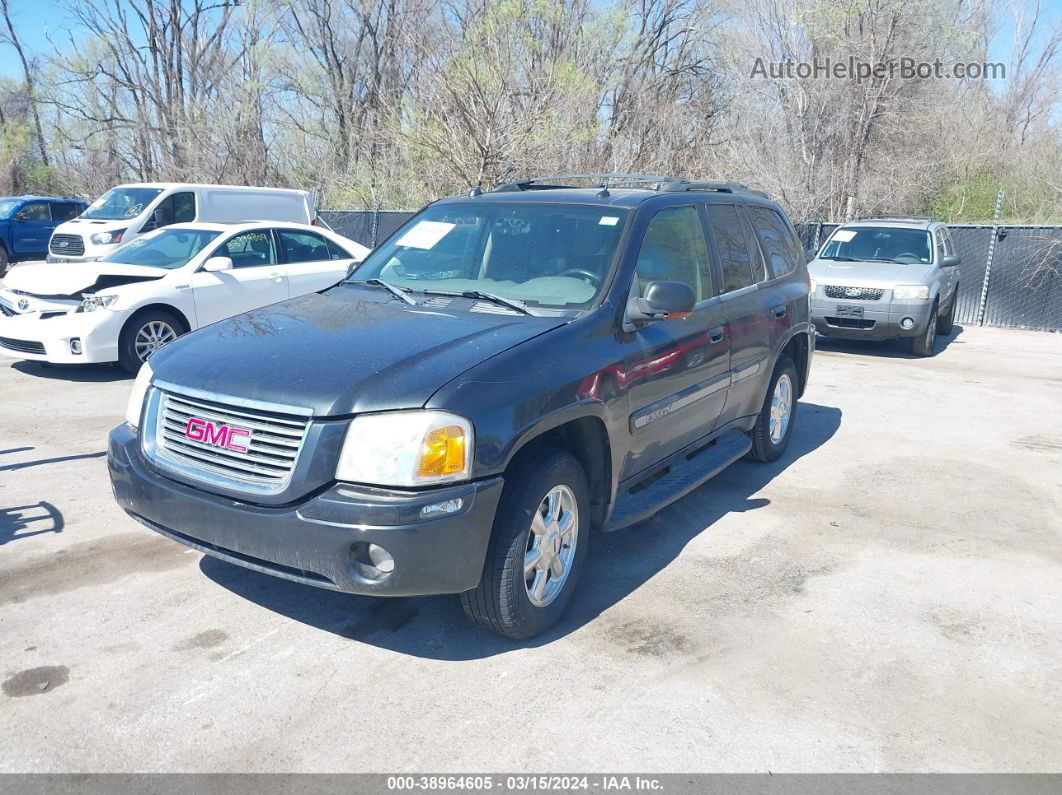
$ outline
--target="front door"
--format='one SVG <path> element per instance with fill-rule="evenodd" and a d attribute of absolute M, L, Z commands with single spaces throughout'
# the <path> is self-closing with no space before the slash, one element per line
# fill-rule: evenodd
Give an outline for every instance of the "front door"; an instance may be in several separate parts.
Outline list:
<path fill-rule="evenodd" d="M 52 231 L 55 226 L 52 222 L 49 203 L 45 202 L 28 202 L 19 209 L 15 215 L 11 227 L 15 253 L 21 256 L 46 252 Z"/>
<path fill-rule="evenodd" d="M 191 280 L 196 308 L 197 324 L 201 326 L 244 312 L 288 299 L 287 277 L 283 266 L 278 263 L 276 244 L 272 230 L 264 229 L 245 232 L 231 238 L 217 247 L 210 256 L 230 257 L 234 268 L 225 271 L 209 272 L 201 270 L 194 274 Z"/>
<path fill-rule="evenodd" d="M 661 208 L 647 225 L 640 247 L 632 289 L 643 293 L 649 282 L 664 280 L 685 282 L 692 287 L 698 302 L 690 316 L 647 324 L 635 332 L 619 378 L 628 393 L 629 413 L 630 455 L 624 469 L 623 478 L 642 472 L 711 431 L 725 402 L 729 380 L 729 340 L 726 333 L 723 307 L 717 297 L 701 217 L 695 205 Z"/>

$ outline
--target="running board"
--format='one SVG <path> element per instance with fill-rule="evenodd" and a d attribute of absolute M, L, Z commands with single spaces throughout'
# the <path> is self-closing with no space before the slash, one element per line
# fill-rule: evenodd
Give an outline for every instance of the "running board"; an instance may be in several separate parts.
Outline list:
<path fill-rule="evenodd" d="M 707 447 L 696 453 L 690 458 L 681 454 L 672 459 L 665 474 L 633 492 L 626 490 L 619 495 L 610 517 L 604 528 L 605 533 L 618 530 L 649 518 L 672 502 L 684 496 L 746 454 L 751 448 L 751 441 L 744 432 L 733 430 L 725 433 Z"/>

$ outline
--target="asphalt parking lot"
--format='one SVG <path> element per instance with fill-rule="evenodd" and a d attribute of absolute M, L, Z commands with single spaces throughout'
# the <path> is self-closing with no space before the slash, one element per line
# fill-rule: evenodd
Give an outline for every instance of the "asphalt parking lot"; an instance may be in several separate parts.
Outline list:
<path fill-rule="evenodd" d="M 122 515 L 111 498 L 103 454 L 106 432 L 121 420 L 131 382 L 115 368 L 52 368 L 0 361 L 0 661 L 3 771 L 498 771 L 1059 771 L 1062 759 L 1062 335 L 968 327 L 931 359 L 910 359 L 889 346 L 822 343 L 788 455 L 772 466 L 741 462 L 646 524 L 595 540 L 576 606 L 559 629 L 529 644 L 518 644 L 475 630 L 452 597 L 385 601 L 328 593 L 229 566 L 159 537 Z"/>

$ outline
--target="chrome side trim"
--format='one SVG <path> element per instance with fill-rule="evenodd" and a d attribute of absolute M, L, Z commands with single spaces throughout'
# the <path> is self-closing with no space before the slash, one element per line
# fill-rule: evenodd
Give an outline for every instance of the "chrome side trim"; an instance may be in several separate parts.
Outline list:
<path fill-rule="evenodd" d="M 693 385 L 687 389 L 649 405 L 630 416 L 630 423 L 632 431 L 642 429 L 648 425 L 696 402 L 729 387 L 731 383 L 731 374 L 727 372 Z"/>
<path fill-rule="evenodd" d="M 740 381 L 744 380 L 757 374 L 761 370 L 762 361 L 757 361 L 749 365 L 746 365 L 733 371 L 732 383 L 736 383 Z"/>

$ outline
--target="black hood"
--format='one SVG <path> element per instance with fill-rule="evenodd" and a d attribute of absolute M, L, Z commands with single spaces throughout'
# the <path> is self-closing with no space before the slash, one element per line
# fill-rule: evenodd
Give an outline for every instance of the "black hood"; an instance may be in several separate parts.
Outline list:
<path fill-rule="evenodd" d="M 321 294 L 311 294 L 225 320 L 189 334 L 156 353 L 150 360 L 156 379 L 224 395 L 237 396 L 310 408 L 319 416 L 420 407 L 443 385 L 484 360 L 567 322 L 566 317 L 532 317 L 469 311 L 470 301 L 458 298 L 449 307 L 435 308 L 409 306 L 380 289 L 343 285 Z"/>

